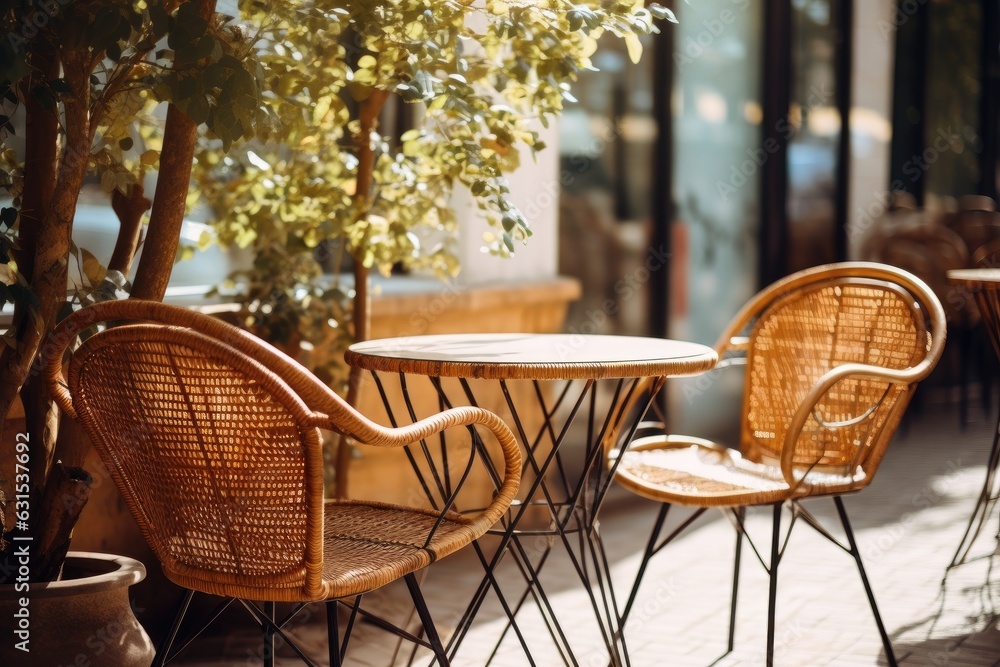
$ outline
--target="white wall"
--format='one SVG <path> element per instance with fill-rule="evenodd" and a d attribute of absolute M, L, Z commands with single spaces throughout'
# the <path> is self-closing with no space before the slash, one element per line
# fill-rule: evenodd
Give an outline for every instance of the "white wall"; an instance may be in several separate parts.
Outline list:
<path fill-rule="evenodd" d="M 459 253 L 462 267 L 458 282 L 465 284 L 475 284 L 508 281 L 522 281 L 553 278 L 558 274 L 557 266 L 559 199 L 559 160 L 557 124 L 553 121 L 548 129 L 537 127 L 547 147 L 533 159 L 529 150 L 522 150 L 520 168 L 507 175 L 511 190 L 511 198 L 524 214 L 533 232 L 526 245 L 516 245 L 514 258 L 505 259 L 482 253 L 483 233 L 490 229 L 469 193 L 462 187 L 456 191 L 452 201 L 460 224 Z"/>

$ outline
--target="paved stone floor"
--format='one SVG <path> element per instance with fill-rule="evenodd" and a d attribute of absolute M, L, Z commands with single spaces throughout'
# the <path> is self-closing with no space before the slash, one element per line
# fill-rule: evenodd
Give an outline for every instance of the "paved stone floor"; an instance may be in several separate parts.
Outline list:
<path fill-rule="evenodd" d="M 1000 666 L 1000 575 L 991 571 L 1000 559 L 985 557 L 952 570 L 944 587 L 941 582 L 981 488 L 994 417 L 975 413 L 966 428 L 960 431 L 954 407 L 932 406 L 912 411 L 871 487 L 845 500 L 883 616 L 901 666 Z M 652 560 L 626 631 L 633 666 L 669 665 L 763 665 L 768 578 L 749 550 L 744 551 L 735 652 L 721 658 L 725 644 L 734 535 L 729 523 L 719 512 L 706 516 Z M 775 665 L 883 665 L 887 662 L 853 561 L 805 525 L 797 524 L 781 564 Z M 544 569 L 542 580 L 582 667 L 605 667 L 608 658 L 587 599 L 565 558 L 552 557 Z M 618 490 L 605 507 L 601 523 L 616 590 L 626 592 L 634 579 L 640 553 L 656 512 L 656 506 Z M 429 569 L 423 584 L 433 613 L 447 635 L 482 571 L 471 550 L 452 556 Z M 179 664 L 195 667 L 259 664 L 259 638 L 236 619 L 190 647 Z M 405 664 L 410 651 L 366 622 L 356 629 L 346 664 L 386 667 Z M 484 666 L 506 623 L 500 608 L 492 599 L 483 609 L 453 663 L 458 667 Z M 562 665 L 535 606 L 529 603 L 517 617 L 539 667 Z M 325 623 L 321 606 L 310 618 L 294 625 L 291 632 L 325 666 Z M 379 611 L 405 623 L 409 606 L 403 587 L 388 587 L 370 600 Z M 505 667 L 529 665 L 520 646 L 508 633 L 490 664 Z M 750 532 L 765 551 L 769 540 L 770 512 L 759 509 L 748 518 Z M 973 555 L 989 553 L 996 547 L 997 511 L 973 550 Z M 806 505 L 819 519 L 837 521 L 831 501 L 816 501 Z M 509 563 L 499 572 L 507 585 L 517 579 Z M 427 655 L 421 650 L 413 664 L 428 665 Z M 282 657 L 278 664 L 297 664 L 293 659 Z"/>

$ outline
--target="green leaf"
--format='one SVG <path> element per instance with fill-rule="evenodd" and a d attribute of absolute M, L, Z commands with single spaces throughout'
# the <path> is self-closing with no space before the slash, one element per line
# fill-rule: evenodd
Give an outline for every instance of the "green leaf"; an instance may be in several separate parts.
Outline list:
<path fill-rule="evenodd" d="M 414 102 L 422 100 L 422 93 L 415 87 L 405 83 L 402 83 L 397 86 L 396 91 L 405 102 Z"/>
<path fill-rule="evenodd" d="M 501 223 L 504 230 L 507 233 L 511 232 L 518 224 L 518 220 L 517 216 L 510 212 L 506 212 L 508 213 L 504 213 L 501 219 Z"/>
<path fill-rule="evenodd" d="M 199 125 L 203 124 L 208 120 L 210 109 L 208 100 L 202 95 L 194 95 L 189 99 L 187 104 L 184 109 L 193 122 Z"/>
<path fill-rule="evenodd" d="M 116 289 L 124 289 L 128 284 L 127 278 L 120 270 L 107 270 L 105 277 L 105 282 L 110 282 Z"/>
<path fill-rule="evenodd" d="M 170 17 L 164 9 L 161 2 L 151 0 L 147 0 L 149 14 L 153 29 L 154 34 L 160 36 L 166 34 L 169 29 L 170 23 Z"/>
<path fill-rule="evenodd" d="M 81 253 L 83 258 L 82 267 L 84 273 L 91 285 L 97 286 L 104 280 L 107 270 L 100 262 L 93 253 L 85 249 L 81 249 Z"/>
<path fill-rule="evenodd" d="M 347 85 L 348 91 L 353 99 L 357 102 L 361 102 L 367 99 L 374 90 L 369 86 L 363 85 L 351 80 Z M 417 99 L 421 99 L 418 94 Z"/>
<path fill-rule="evenodd" d="M 173 90 L 174 98 L 173 100 L 176 104 L 182 102 L 196 95 L 198 90 L 197 79 L 190 76 L 183 76 L 176 79 L 169 79 L 174 85 Z"/>
<path fill-rule="evenodd" d="M 193 60 L 200 60 L 208 57 L 211 55 L 218 45 L 215 39 L 209 35 L 204 35 L 197 43 L 194 53 Z"/>
<path fill-rule="evenodd" d="M 72 94 L 72 89 L 66 80 L 62 78 L 58 78 L 50 81 L 48 83 L 49 88 L 54 92 L 62 94 Z"/>
<path fill-rule="evenodd" d="M 654 18 L 671 22 L 677 24 L 678 21 L 673 11 L 661 5 L 654 3 L 647 8 Z"/>
<path fill-rule="evenodd" d="M 0 225 L 7 228 L 11 228 L 16 220 L 17 220 L 18 212 L 15 208 L 9 207 L 0 208 Z"/>
<path fill-rule="evenodd" d="M 0 264 L 0 283 L 7 286 L 13 285 L 17 283 L 17 272 L 8 264 Z"/>
<path fill-rule="evenodd" d="M 515 249 L 514 244 L 513 239 L 509 233 L 505 232 L 502 237 L 503 242 L 507 249 L 513 254 Z"/>
<path fill-rule="evenodd" d="M 105 170 L 101 176 L 101 188 L 102 192 L 110 194 L 115 189 L 117 182 L 115 174 L 110 170 Z"/>
<path fill-rule="evenodd" d="M 111 6 L 106 6 L 99 10 L 91 24 L 87 27 L 86 38 L 88 43 L 97 51 L 103 51 L 112 43 L 117 41 L 118 24 L 124 20 L 118 8 Z"/>
<path fill-rule="evenodd" d="M 209 88 L 216 88 L 221 87 L 229 75 L 229 70 L 216 61 L 207 67 L 201 77 L 202 82 Z"/>
<path fill-rule="evenodd" d="M 125 151 L 129 151 L 133 146 L 134 142 L 131 137 L 123 137 L 118 143 L 121 150 Z"/>
<path fill-rule="evenodd" d="M 171 32 L 171 36 L 175 35 L 182 41 L 194 42 L 203 35 L 204 35 L 208 27 L 207 21 L 199 15 L 198 3 L 192 2 L 183 2 L 177 10 L 176 22 Z"/>
<path fill-rule="evenodd" d="M 400 137 L 400 141 L 404 143 L 417 140 L 423 135 L 424 131 L 420 129 L 416 128 L 405 131 Z"/>
<path fill-rule="evenodd" d="M 625 43 L 629 57 L 632 63 L 636 64 L 640 61 L 643 49 L 642 44 L 638 36 L 634 33 L 630 33 L 625 36 Z"/>

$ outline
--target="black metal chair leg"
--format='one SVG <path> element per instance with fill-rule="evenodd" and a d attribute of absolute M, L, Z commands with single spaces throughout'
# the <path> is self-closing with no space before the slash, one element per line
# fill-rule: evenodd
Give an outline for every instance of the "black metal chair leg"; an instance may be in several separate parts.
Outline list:
<path fill-rule="evenodd" d="M 745 508 L 740 508 L 733 511 L 737 514 L 736 537 L 731 603 L 727 649 L 727 653 L 731 653 L 734 649 L 736 614 L 740 572 L 741 562 L 741 553 L 744 534 L 743 529 L 743 520 L 745 516 Z"/>
<path fill-rule="evenodd" d="M 959 372 L 960 376 L 959 421 L 960 430 L 964 431 L 966 427 L 968 414 L 968 399 L 969 367 L 971 360 L 972 329 L 968 326 L 963 326 L 961 333 L 961 345 L 959 346 L 960 366 Z"/>
<path fill-rule="evenodd" d="M 263 661 L 264 667 L 273 667 L 274 661 L 274 636 L 273 625 L 266 623 L 262 623 L 263 627 Z M 265 602 L 263 614 L 272 621 L 274 621 L 275 615 L 275 602 Z"/>
<path fill-rule="evenodd" d="M 890 667 L 897 667 L 895 655 L 876 603 L 875 598 L 863 565 L 860 553 L 857 547 L 849 520 L 841 498 L 835 496 L 834 501 L 849 544 L 851 554 L 855 560 L 879 631 Z"/>
<path fill-rule="evenodd" d="M 981 388 L 980 397 L 981 406 L 984 414 L 988 420 L 992 404 L 992 387 L 995 356 L 987 348 L 989 344 L 984 334 L 984 329 L 981 322 L 979 326 L 975 331 L 977 357 L 977 367 L 980 373 L 980 384 Z"/>
<path fill-rule="evenodd" d="M 435 656 L 441 667 L 450 667 L 450 662 L 432 619 L 414 574 L 410 573 L 404 576 L 414 606 Z"/>
<path fill-rule="evenodd" d="M 663 503 L 657 516 L 640 564 L 634 583 L 627 601 L 621 615 L 621 627 L 624 629 L 625 624 L 634 603 L 646 569 L 651 558 L 654 553 L 657 540 L 667 517 L 670 507 L 668 503 Z"/>
<path fill-rule="evenodd" d="M 782 503 L 776 503 L 773 507 L 773 518 L 771 552 L 768 570 L 769 576 L 768 620 L 767 631 L 766 662 L 767 667 L 773 667 L 774 657 L 775 622 L 777 582 L 778 567 L 780 559 L 780 530 Z"/>
<path fill-rule="evenodd" d="M 328 635 L 328 646 L 330 667 L 341 667 L 341 661 L 338 620 L 338 603 L 332 600 L 326 602 L 326 615 Z"/>
<path fill-rule="evenodd" d="M 161 640 L 161 644 L 152 663 L 152 667 L 161 667 L 166 663 L 169 652 L 178 633 L 195 591 L 187 589 L 177 607 L 174 619 L 166 636 Z"/>

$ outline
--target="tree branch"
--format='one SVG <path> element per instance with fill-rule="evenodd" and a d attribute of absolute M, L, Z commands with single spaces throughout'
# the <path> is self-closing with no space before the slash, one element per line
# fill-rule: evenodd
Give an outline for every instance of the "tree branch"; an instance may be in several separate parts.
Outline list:
<path fill-rule="evenodd" d="M 150 200 L 144 196 L 144 190 L 141 181 L 134 183 L 127 195 L 116 189 L 112 193 L 112 207 L 119 219 L 120 225 L 119 233 L 116 244 L 107 268 L 111 270 L 117 270 L 127 277 L 129 273 L 134 256 L 139 244 L 142 217 L 151 205 Z"/>
<path fill-rule="evenodd" d="M 371 146 L 370 135 L 377 128 L 379 115 L 389 95 L 389 91 L 375 90 L 361 103 L 359 115 L 360 125 L 358 136 L 358 162 L 355 199 L 360 204 L 357 208 L 360 216 L 366 215 L 370 207 L 373 184 L 373 174 L 376 155 Z M 352 319 L 356 343 L 367 339 L 370 334 L 370 314 L 369 269 L 363 263 L 366 240 L 354 249 L 354 290 Z M 341 498 L 348 497 L 348 474 L 351 450 L 346 436 L 340 436 L 337 442 L 333 496 Z M 354 407 L 358 402 L 361 382 L 361 370 L 355 367 L 350 368 L 347 402 Z"/>
<path fill-rule="evenodd" d="M 21 250 L 14 250 L 21 274 L 29 278 L 33 272 L 38 225 L 45 216 L 52 199 L 56 177 L 55 169 L 57 153 L 58 115 L 55 108 L 46 108 L 34 93 L 34 88 L 58 77 L 59 63 L 50 41 L 40 33 L 29 59 L 32 74 L 26 78 L 21 89 L 25 116 L 25 177 L 18 233 Z"/>
<path fill-rule="evenodd" d="M 161 301 L 165 294 L 176 256 L 190 182 L 197 126 L 183 111 L 171 104 L 168 109 L 157 181 L 144 249 L 139 263 L 131 297 Z M 198 5 L 199 15 L 208 20 L 214 12 L 216 0 L 194 0 Z"/>

